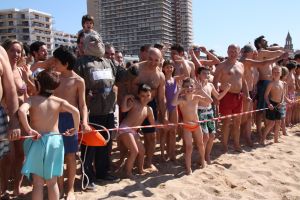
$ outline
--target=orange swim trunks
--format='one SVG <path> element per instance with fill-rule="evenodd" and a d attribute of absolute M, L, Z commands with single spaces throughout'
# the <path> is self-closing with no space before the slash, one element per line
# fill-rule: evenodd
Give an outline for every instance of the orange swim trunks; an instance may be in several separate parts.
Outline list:
<path fill-rule="evenodd" d="M 199 128 L 200 125 L 197 123 L 185 123 L 183 126 L 183 128 L 187 130 L 187 131 L 191 131 L 192 132 L 196 130 L 198 128 Z"/>
<path fill-rule="evenodd" d="M 242 93 L 232 93 L 228 92 L 220 101 L 219 107 L 219 111 L 222 116 L 233 114 L 241 113 L 242 111 L 243 101 L 243 97 Z"/>

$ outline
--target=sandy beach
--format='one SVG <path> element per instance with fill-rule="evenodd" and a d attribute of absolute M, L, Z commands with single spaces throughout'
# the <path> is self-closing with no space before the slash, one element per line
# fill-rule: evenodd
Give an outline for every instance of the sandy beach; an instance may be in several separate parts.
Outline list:
<path fill-rule="evenodd" d="M 170 200 L 193 199 L 211 199 L 215 200 L 234 199 L 272 199 L 293 200 L 300 199 L 300 124 L 288 129 L 289 136 L 281 136 L 280 143 L 272 144 L 272 138 L 269 138 L 265 147 L 256 144 L 254 148 L 243 147 L 244 153 L 237 154 L 230 150 L 228 154 L 221 154 L 221 145 L 217 138 L 213 151 L 212 160 L 212 164 L 203 169 L 197 169 L 197 151 L 194 151 L 193 158 L 193 174 L 189 176 L 184 175 L 184 160 L 181 152 L 177 157 L 179 159 L 177 164 L 169 162 L 164 163 L 158 162 L 159 158 L 158 151 L 155 160 L 155 164 L 160 171 L 143 176 L 137 176 L 135 180 L 123 179 L 119 182 L 115 183 L 103 182 L 98 183 L 96 192 L 82 192 L 80 188 L 81 184 L 79 177 L 76 181 L 76 195 L 78 200 L 119 199 L 166 199 Z M 27 193 L 25 197 L 20 199 L 30 199 L 30 193 Z M 26 191 L 30 192 L 30 186 L 26 186 Z"/>

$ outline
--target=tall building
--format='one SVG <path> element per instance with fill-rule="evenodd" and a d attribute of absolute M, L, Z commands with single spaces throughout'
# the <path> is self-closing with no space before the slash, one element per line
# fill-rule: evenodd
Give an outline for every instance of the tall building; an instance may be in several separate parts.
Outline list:
<path fill-rule="evenodd" d="M 163 43 L 167 44 L 180 43 L 186 48 L 192 45 L 192 0 L 116 0 L 112 1 L 108 0 L 87 0 L 87 5 L 88 13 L 95 18 L 95 28 L 101 35 L 104 41 L 111 43 L 115 46 L 117 50 L 123 51 L 126 55 L 137 55 L 139 51 L 140 46 L 146 44 Z"/>
<path fill-rule="evenodd" d="M 6 9 L 4 10 L 0 10 L 0 40 L 2 41 L 7 38 L 16 39 L 24 43 L 30 44 L 35 41 L 42 41 L 46 43 L 49 52 L 47 53 L 51 54 L 53 47 L 52 23 L 52 17 L 50 14 L 30 9 Z"/>
<path fill-rule="evenodd" d="M 286 42 L 284 48 L 290 52 L 291 53 L 295 52 L 294 51 L 293 47 L 292 38 L 289 32 L 288 33 L 286 38 Z"/>

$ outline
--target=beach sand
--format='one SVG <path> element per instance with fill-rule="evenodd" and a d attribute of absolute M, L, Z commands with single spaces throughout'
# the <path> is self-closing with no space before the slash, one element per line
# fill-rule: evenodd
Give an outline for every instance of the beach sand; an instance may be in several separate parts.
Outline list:
<path fill-rule="evenodd" d="M 220 200 L 229 199 L 270 199 L 293 200 L 300 199 L 300 124 L 288 129 L 289 136 L 280 136 L 280 143 L 274 144 L 272 137 L 267 140 L 267 144 L 264 148 L 256 143 L 254 148 L 242 147 L 245 151 L 239 154 L 235 153 L 231 150 L 226 154 L 221 154 L 221 144 L 217 141 L 214 147 L 212 155 L 212 164 L 203 169 L 197 169 L 197 151 L 194 149 L 193 160 L 193 175 L 186 176 L 184 172 L 184 162 L 182 152 L 177 156 L 178 160 L 178 164 L 167 162 L 158 162 L 159 158 L 158 151 L 155 160 L 155 164 L 159 171 L 148 174 L 144 176 L 136 176 L 136 180 L 124 179 L 117 183 L 101 182 L 97 184 L 97 191 L 93 192 L 82 192 L 80 188 L 82 184 L 78 177 L 76 181 L 76 195 L 78 200 L 119 199 L 169 199 L 167 200 L 206 199 Z M 30 195 L 28 192 L 25 197 L 20 199 L 30 199 Z M 30 186 L 26 186 L 25 190 L 30 192 Z"/>

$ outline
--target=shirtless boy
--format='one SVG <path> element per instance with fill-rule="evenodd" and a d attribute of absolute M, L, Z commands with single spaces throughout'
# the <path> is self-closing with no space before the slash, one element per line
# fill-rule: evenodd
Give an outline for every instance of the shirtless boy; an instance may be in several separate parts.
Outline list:
<path fill-rule="evenodd" d="M 33 178 L 33 183 L 32 200 L 43 199 L 43 191 L 44 183 L 46 182 L 48 193 L 48 199 L 59 199 L 59 194 L 57 182 L 57 177 L 62 175 L 63 171 L 64 149 L 61 135 L 59 134 L 58 123 L 59 112 L 67 112 L 71 113 L 74 123 L 73 127 L 65 131 L 65 135 L 71 135 L 78 131 L 80 118 L 78 109 L 68 103 L 67 101 L 52 95 L 54 90 L 59 86 L 59 77 L 54 71 L 44 70 L 38 74 L 35 82 L 38 91 L 38 95 L 30 97 L 23 103 L 18 112 L 20 121 L 28 134 L 36 138 L 24 140 L 24 150 L 26 158 L 22 170 L 22 174 L 26 175 L 29 178 Z M 27 119 L 28 111 L 30 116 L 30 126 Z"/>
<path fill-rule="evenodd" d="M 280 80 L 281 73 L 281 69 L 279 66 L 275 66 L 274 68 L 273 66 L 272 73 L 273 81 L 270 82 L 267 87 L 264 96 L 265 100 L 267 103 L 269 109 L 267 110 L 266 111 L 266 119 L 269 121 L 263 132 L 262 138 L 260 142 L 263 145 L 265 145 L 265 141 L 267 136 L 271 129 L 275 126 L 274 131 L 274 143 L 278 143 L 279 131 L 280 129 L 281 119 L 283 116 L 282 103 L 283 105 L 285 94 L 285 87 L 283 81 Z"/>
<path fill-rule="evenodd" d="M 58 88 L 54 90 L 54 95 L 67 101 L 72 105 L 80 110 L 82 118 L 82 131 L 89 130 L 87 119 L 87 108 L 85 98 L 85 84 L 83 79 L 79 76 L 72 70 L 74 66 L 76 61 L 76 57 L 64 47 L 59 47 L 53 53 L 55 66 L 54 64 L 55 70 L 61 73 L 60 76 L 60 84 Z M 75 199 L 74 192 L 74 184 L 76 172 L 76 153 L 78 150 L 78 137 L 77 133 L 73 136 L 63 136 L 64 145 L 65 149 L 65 160 L 67 168 L 66 174 L 68 179 L 67 182 L 67 189 L 66 193 L 67 197 L 67 200 Z M 71 113 L 59 113 L 59 122 L 58 126 L 60 132 L 64 132 L 68 129 L 74 127 Z M 63 177 L 59 177 L 59 184 L 61 195 L 64 193 L 63 188 Z"/>
<path fill-rule="evenodd" d="M 220 93 L 216 90 L 213 84 L 209 82 L 210 69 L 205 67 L 200 67 L 197 71 L 197 77 L 201 84 L 202 88 L 205 92 L 207 95 L 212 96 L 218 100 L 221 100 L 229 90 L 231 86 L 229 83 L 224 86 L 224 90 Z M 211 164 L 210 158 L 210 154 L 212 149 L 216 131 L 215 121 L 207 121 L 209 122 L 204 122 L 200 123 L 202 129 L 203 135 L 203 139 L 205 151 L 205 159 L 207 163 L 207 164 Z M 198 112 L 199 120 L 206 120 L 214 118 L 213 108 L 211 103 L 200 101 L 198 105 Z"/>
<path fill-rule="evenodd" d="M 172 103 L 173 107 L 178 105 L 182 112 L 183 122 L 185 124 L 183 127 L 183 139 L 185 143 L 185 156 L 184 154 L 185 159 L 186 173 L 188 175 L 192 173 L 191 165 L 191 161 L 193 146 L 193 138 L 199 150 L 201 167 L 205 167 L 205 163 L 204 158 L 205 151 L 203 141 L 203 135 L 200 127 L 198 122 L 199 120 L 197 112 L 198 104 L 201 100 L 205 104 L 210 104 L 213 102 L 212 98 L 203 91 L 200 85 L 198 90 L 196 90 L 196 86 L 194 80 L 190 78 L 185 78 L 182 83 L 182 89 L 180 83 L 178 85 L 178 89 Z M 184 96 L 179 97 L 180 92 Z"/>
<path fill-rule="evenodd" d="M 151 107 L 147 105 L 151 99 L 151 87 L 145 84 L 141 84 L 138 89 L 138 96 L 137 94 L 138 99 L 134 98 L 134 96 L 130 95 L 125 96 L 123 103 L 122 101 L 121 110 L 123 112 L 128 112 L 126 116 L 122 121 L 119 128 L 127 128 L 129 129 L 119 130 L 118 136 L 121 143 L 129 150 L 129 154 L 125 166 L 125 173 L 127 178 L 132 178 L 132 172 L 133 166 L 137 156 L 137 162 L 138 172 L 143 175 L 144 171 L 143 169 L 144 161 L 144 155 L 145 151 L 142 143 L 139 138 L 139 135 L 136 130 L 130 129 L 128 127 L 140 126 L 147 117 L 151 125 L 155 124 L 153 112 Z"/>

